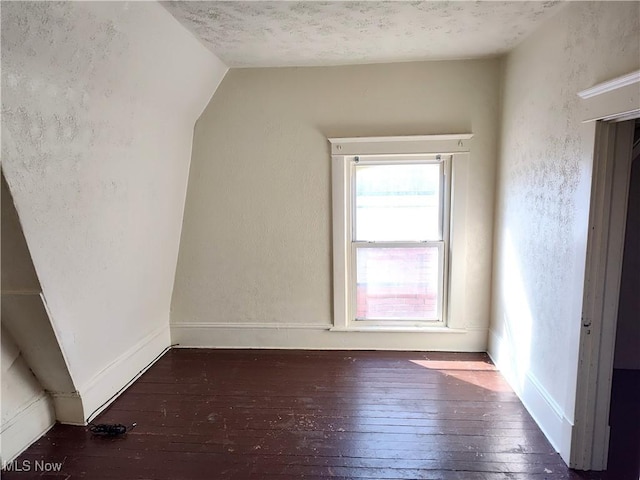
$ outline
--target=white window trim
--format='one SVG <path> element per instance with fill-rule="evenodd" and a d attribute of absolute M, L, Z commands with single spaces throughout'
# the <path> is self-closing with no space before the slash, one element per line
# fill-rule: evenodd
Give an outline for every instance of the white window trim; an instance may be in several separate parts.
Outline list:
<path fill-rule="evenodd" d="M 429 247 L 438 247 L 439 255 L 438 276 L 443 288 L 439 288 L 437 320 L 382 319 L 357 319 L 355 302 L 356 292 L 355 274 L 351 275 L 347 274 L 347 281 L 350 286 L 348 301 L 350 312 L 347 317 L 355 319 L 354 324 L 361 328 L 374 327 L 398 327 L 421 328 L 426 326 L 435 327 L 445 327 L 446 309 L 446 293 L 448 249 L 444 247 L 448 245 L 450 229 L 442 227 L 449 224 L 450 175 L 451 155 L 427 154 L 402 154 L 398 155 L 347 155 L 347 160 L 350 165 L 351 189 L 351 209 L 346 208 L 346 214 L 350 216 L 350 226 L 345 243 L 350 249 L 350 262 L 351 272 L 356 272 L 356 253 L 359 248 L 404 247 L 412 248 Z M 445 179 L 441 194 L 442 208 L 439 220 L 440 240 L 433 240 L 416 242 L 412 241 L 358 241 L 352 237 L 355 232 L 355 218 L 353 218 L 353 209 L 355 202 L 355 169 L 357 165 L 392 164 L 390 163 L 405 164 L 416 163 L 421 164 L 425 163 L 438 164 Z"/>
<path fill-rule="evenodd" d="M 461 333 L 465 331 L 465 267 L 466 237 L 464 225 L 466 214 L 466 178 L 472 134 L 455 134 L 451 135 L 430 135 L 395 137 L 330 138 L 332 158 L 333 243 L 334 317 L 333 331 L 357 331 L 404 332 L 409 331 Z M 351 162 L 354 155 L 371 156 L 399 155 L 408 157 L 435 154 L 451 156 L 450 207 L 445 209 L 451 216 L 449 224 L 449 252 L 452 259 L 445 272 L 446 292 L 442 306 L 444 318 L 442 323 L 426 322 L 397 324 L 369 322 L 365 324 L 351 320 L 353 309 L 349 290 L 351 286 L 349 274 L 352 268 L 351 224 L 351 200 L 349 196 L 351 189 Z"/>

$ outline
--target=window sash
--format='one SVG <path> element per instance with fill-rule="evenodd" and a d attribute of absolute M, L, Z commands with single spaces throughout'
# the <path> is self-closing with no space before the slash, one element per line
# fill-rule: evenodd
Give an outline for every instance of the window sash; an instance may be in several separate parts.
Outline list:
<path fill-rule="evenodd" d="M 440 175 L 438 221 L 438 239 L 435 241 L 446 241 L 447 232 L 445 226 L 448 221 L 448 205 L 449 187 L 447 182 L 450 156 L 444 158 L 440 155 L 427 155 L 419 157 L 407 158 L 395 156 L 354 156 L 351 162 L 350 171 L 350 203 L 349 207 L 350 215 L 350 242 L 356 241 L 356 224 L 357 220 L 356 203 L 356 167 L 366 165 L 404 165 L 427 164 L 436 164 L 440 166 Z M 434 241 L 434 239 L 425 239 L 419 241 Z M 403 241 L 403 239 L 399 239 L 396 241 Z"/>
<path fill-rule="evenodd" d="M 398 324 L 422 324 L 427 323 L 431 324 L 435 322 L 444 323 L 445 282 L 446 248 L 445 241 L 425 241 L 423 242 L 352 242 L 350 256 L 351 261 L 350 266 L 349 284 L 350 290 L 350 319 L 359 324 L 381 325 Z M 434 247 L 438 249 L 437 301 L 436 318 L 358 318 L 357 313 L 357 252 L 359 249 L 374 248 L 424 248 L 427 247 Z"/>

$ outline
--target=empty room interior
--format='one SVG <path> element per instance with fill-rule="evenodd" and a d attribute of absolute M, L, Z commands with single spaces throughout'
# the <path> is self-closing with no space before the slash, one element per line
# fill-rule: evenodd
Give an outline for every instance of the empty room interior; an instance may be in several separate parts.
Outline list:
<path fill-rule="evenodd" d="M 1 2 L 2 200 L 1 460 L 4 478 L 171 479 L 572 479 L 637 480 L 640 475 L 640 90 L 640 2 L 268 1 Z"/>

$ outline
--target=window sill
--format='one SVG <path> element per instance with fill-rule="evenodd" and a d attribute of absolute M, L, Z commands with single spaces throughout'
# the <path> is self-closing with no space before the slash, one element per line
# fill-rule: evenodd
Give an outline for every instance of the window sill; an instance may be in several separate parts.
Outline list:
<path fill-rule="evenodd" d="M 347 327 L 331 327 L 328 331 L 335 332 L 362 332 L 385 333 L 427 333 L 431 334 L 436 333 L 442 333 L 463 334 L 468 332 L 467 329 L 443 327 L 444 326 L 429 326 L 419 327 L 413 326 L 409 327 L 395 326 L 351 326 Z"/>

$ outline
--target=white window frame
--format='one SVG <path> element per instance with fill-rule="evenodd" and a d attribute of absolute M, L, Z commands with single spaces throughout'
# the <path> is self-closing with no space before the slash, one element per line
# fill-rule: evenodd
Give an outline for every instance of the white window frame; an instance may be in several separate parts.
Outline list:
<path fill-rule="evenodd" d="M 446 297 L 446 278 L 449 234 L 448 221 L 449 217 L 450 173 L 450 155 L 428 154 L 417 155 L 413 154 L 401 155 L 366 155 L 348 156 L 347 160 L 350 164 L 350 204 L 347 213 L 350 218 L 350 228 L 346 233 L 347 237 L 346 242 L 350 247 L 350 269 L 347 273 L 347 280 L 349 284 L 348 303 L 350 311 L 349 316 L 355 324 L 368 327 L 398 325 L 414 327 L 419 327 L 426 322 L 431 326 L 443 326 L 446 309 L 445 305 Z M 355 204 L 355 172 L 357 167 L 363 165 L 390 165 L 393 164 L 401 165 L 414 164 L 439 164 L 442 182 L 440 189 L 439 240 L 411 241 L 359 241 L 355 239 L 356 226 L 356 219 L 354 214 Z M 408 248 L 437 247 L 439 252 L 438 278 L 439 278 L 437 319 L 357 319 L 355 301 L 357 288 L 356 269 L 357 258 L 356 253 L 359 248 Z"/>
<path fill-rule="evenodd" d="M 463 191 L 456 195 L 455 184 L 466 185 L 466 171 L 472 134 L 385 137 L 330 138 L 332 158 L 333 245 L 334 315 L 334 331 L 415 331 L 463 331 L 464 308 L 453 309 L 453 300 L 464 294 L 464 278 L 458 278 L 457 287 L 453 288 L 452 280 L 466 270 L 455 263 L 450 263 L 451 252 L 464 253 L 465 235 L 456 235 L 456 226 L 464 221 L 464 202 L 465 196 Z M 355 157 L 359 157 L 359 164 L 389 163 L 396 162 L 401 163 L 435 161 L 437 154 L 441 156 L 445 178 L 442 196 L 444 201 L 441 227 L 446 226 L 439 241 L 427 242 L 387 242 L 396 247 L 403 243 L 413 247 L 440 244 L 440 266 L 443 283 L 439 301 L 440 314 L 438 321 L 422 320 L 356 320 L 355 293 L 355 250 L 358 246 L 366 248 L 365 242 L 352 242 L 354 219 L 352 213 L 355 192 L 354 179 Z M 383 247 L 385 242 L 374 242 L 370 246 Z M 463 202 L 458 205 L 454 200 L 459 197 Z"/>

